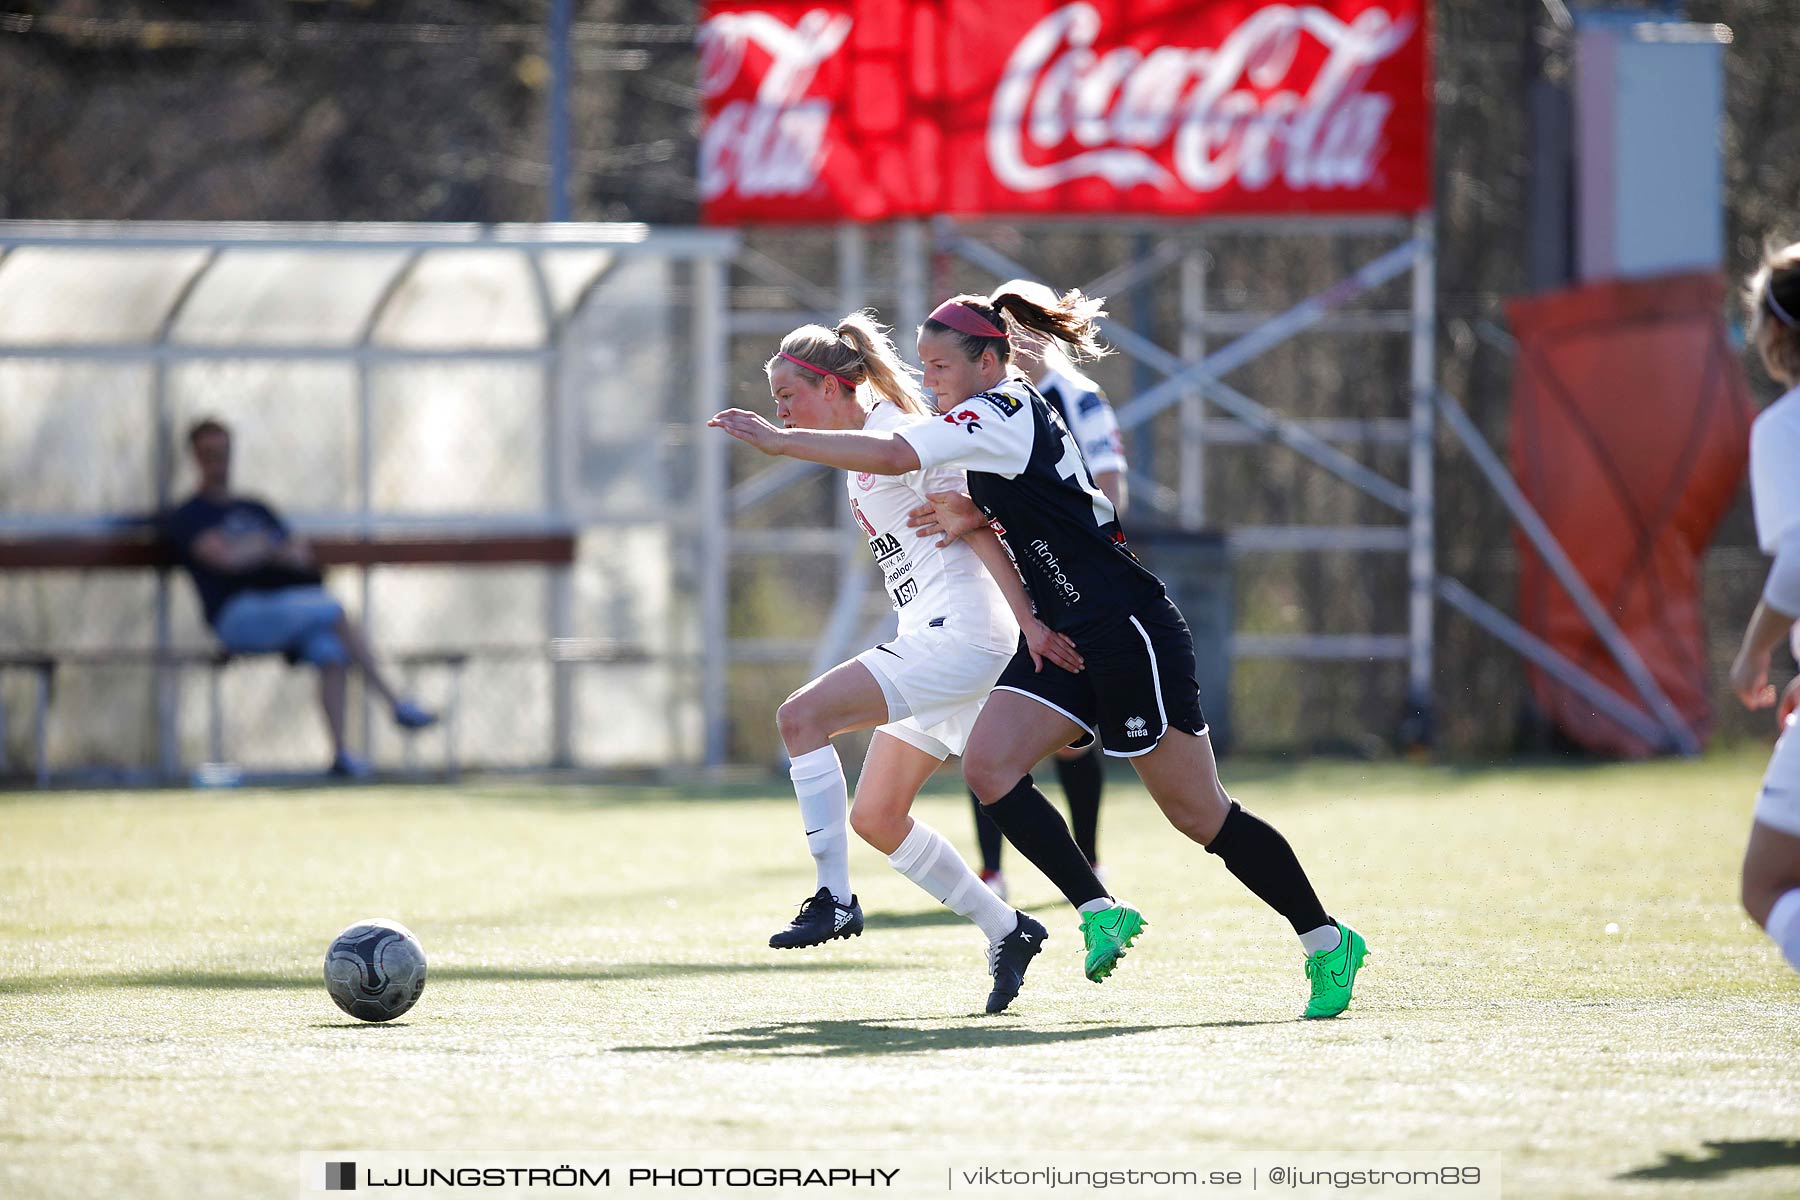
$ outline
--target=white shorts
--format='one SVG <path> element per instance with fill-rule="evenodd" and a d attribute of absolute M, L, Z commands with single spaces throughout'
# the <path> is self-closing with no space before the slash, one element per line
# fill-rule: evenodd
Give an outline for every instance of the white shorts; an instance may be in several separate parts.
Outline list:
<path fill-rule="evenodd" d="M 1012 649 L 990 650 L 965 643 L 962 632 L 941 626 L 920 630 L 875 647 L 855 657 L 873 674 L 888 701 L 889 721 L 878 729 L 939 759 L 961 754 L 986 698 L 1012 656 Z"/>
<path fill-rule="evenodd" d="M 1791 836 L 1800 836 L 1800 721 L 1791 718 L 1776 745 L 1754 811 L 1754 821 Z"/>

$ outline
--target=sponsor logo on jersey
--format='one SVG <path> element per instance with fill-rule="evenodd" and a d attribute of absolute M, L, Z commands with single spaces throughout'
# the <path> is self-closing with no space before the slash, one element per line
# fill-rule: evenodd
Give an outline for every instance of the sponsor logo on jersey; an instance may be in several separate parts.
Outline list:
<path fill-rule="evenodd" d="M 897 604 L 903 604 L 917 594 L 917 583 L 909 578 L 914 567 L 898 534 L 872 536 L 869 540 L 869 546 L 883 575 L 884 585 L 894 593 Z"/>
<path fill-rule="evenodd" d="M 898 588 L 894 590 L 895 605 L 901 608 L 916 598 L 918 591 L 918 584 L 916 580 L 908 579 Z"/>
<path fill-rule="evenodd" d="M 1147 722 L 1141 716 L 1132 716 L 1125 721 L 1125 731 L 1130 738 L 1140 738 L 1148 736 Z"/>
<path fill-rule="evenodd" d="M 856 474 L 856 482 L 860 490 L 867 491 L 872 489 L 878 477 L 871 473 L 864 472 Z"/>
<path fill-rule="evenodd" d="M 995 391 L 981 394 L 978 398 L 985 401 L 999 412 L 1003 419 L 1010 418 L 1022 410 L 1024 402 L 1003 392 Z"/>
<path fill-rule="evenodd" d="M 969 432 L 974 433 L 980 431 L 979 414 L 970 408 L 943 416 L 943 421 L 954 426 L 959 425 L 967 428 Z"/>
<path fill-rule="evenodd" d="M 1077 405 L 1078 412 L 1085 414 L 1097 411 L 1104 403 L 1103 396 L 1095 391 L 1082 396 Z"/>
<path fill-rule="evenodd" d="M 897 534 L 889 534 L 887 535 L 877 535 L 870 538 L 869 542 L 871 550 L 879 563 L 895 556 L 904 554 L 904 549 Z"/>
<path fill-rule="evenodd" d="M 1039 538 L 1030 543 L 1029 548 L 1048 581 L 1062 596 L 1070 604 L 1079 602 L 1082 595 L 1065 574 L 1057 558 L 1046 540 Z"/>

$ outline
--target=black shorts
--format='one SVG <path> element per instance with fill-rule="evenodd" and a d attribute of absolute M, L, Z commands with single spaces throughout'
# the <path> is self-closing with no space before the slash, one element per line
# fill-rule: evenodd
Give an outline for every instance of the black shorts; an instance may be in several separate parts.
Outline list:
<path fill-rule="evenodd" d="M 1030 696 L 1081 725 L 1086 734 L 1071 744 L 1078 747 L 1090 745 L 1097 734 L 1107 755 L 1136 758 L 1154 748 L 1170 726 L 1198 736 L 1207 732 L 1195 675 L 1195 658 L 1191 633 L 1176 607 L 1165 598 L 1158 604 L 1075 641 L 1086 667 L 1081 673 L 1071 673 L 1045 659 L 1041 673 L 1035 669 L 1023 640 L 994 687 Z"/>

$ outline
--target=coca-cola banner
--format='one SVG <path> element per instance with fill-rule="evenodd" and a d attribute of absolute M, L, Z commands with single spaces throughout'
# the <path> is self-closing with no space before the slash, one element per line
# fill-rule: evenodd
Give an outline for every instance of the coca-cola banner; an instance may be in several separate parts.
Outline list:
<path fill-rule="evenodd" d="M 1303 5 L 1245 0 L 714 0 L 700 28 L 700 80 L 705 112 L 698 177 L 708 222 L 866 220 L 928 215 L 1137 213 L 1169 216 L 1414 212 L 1430 206 L 1430 142 L 1427 0 L 1321 0 Z"/>

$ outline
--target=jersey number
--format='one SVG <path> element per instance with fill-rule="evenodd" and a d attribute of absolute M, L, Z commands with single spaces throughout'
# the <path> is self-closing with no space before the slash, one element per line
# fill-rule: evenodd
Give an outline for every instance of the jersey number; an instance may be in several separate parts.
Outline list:
<path fill-rule="evenodd" d="M 1056 467 L 1059 476 L 1073 482 L 1089 495 L 1096 524 L 1102 527 L 1115 519 L 1115 510 L 1109 499 L 1092 482 L 1078 447 L 1070 433 L 1064 428 L 1061 432 L 1061 442 L 1065 450 Z"/>

